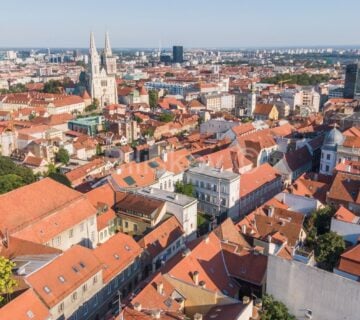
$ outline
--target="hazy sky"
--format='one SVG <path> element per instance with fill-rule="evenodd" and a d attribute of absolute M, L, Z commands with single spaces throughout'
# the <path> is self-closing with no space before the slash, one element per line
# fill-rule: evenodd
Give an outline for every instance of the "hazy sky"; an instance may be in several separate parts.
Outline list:
<path fill-rule="evenodd" d="M 45 0 L 1 0 L 0 9 L 0 47 L 88 47 L 89 31 L 94 30 L 98 47 L 103 46 L 104 31 L 109 30 L 113 47 L 158 47 L 160 40 L 163 47 L 181 44 L 187 47 L 220 47 L 338 45 L 360 45 L 360 0 L 203 0 L 63 0 L 53 1 Z"/>

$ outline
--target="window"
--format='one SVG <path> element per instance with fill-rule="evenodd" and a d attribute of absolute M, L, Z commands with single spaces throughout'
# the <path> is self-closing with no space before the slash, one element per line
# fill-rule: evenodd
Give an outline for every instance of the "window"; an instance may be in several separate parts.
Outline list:
<path fill-rule="evenodd" d="M 107 229 L 105 229 L 104 232 L 104 237 L 107 237 Z"/>
<path fill-rule="evenodd" d="M 88 305 L 85 301 L 84 305 L 83 314 L 86 315 L 88 314 Z"/>
<path fill-rule="evenodd" d="M 70 229 L 69 232 L 69 238 L 72 238 L 73 236 L 73 229 Z"/>
<path fill-rule="evenodd" d="M 133 228 L 134 226 L 134 232 L 137 232 L 138 231 L 138 227 L 137 224 L 134 224 Z"/>
<path fill-rule="evenodd" d="M 63 302 L 59 304 L 58 309 L 58 313 L 62 313 L 64 310 L 64 303 Z"/>
<path fill-rule="evenodd" d="M 326 165 L 326 170 L 324 171 L 329 172 L 329 168 L 330 169 L 328 165 Z"/>
<path fill-rule="evenodd" d="M 95 307 L 98 303 L 98 294 L 96 294 L 94 300 L 94 305 Z"/>
<path fill-rule="evenodd" d="M 91 241 L 95 241 L 95 231 L 92 231 L 91 234 Z"/>
<path fill-rule="evenodd" d="M 330 160 L 330 154 L 327 154 L 326 157 L 327 160 Z"/>
<path fill-rule="evenodd" d="M 112 290 L 111 289 L 111 284 L 109 284 L 107 288 L 107 294 L 110 295 Z"/>
<path fill-rule="evenodd" d="M 93 279 L 93 284 L 96 284 L 97 282 L 97 275 L 95 275 Z"/>
<path fill-rule="evenodd" d="M 87 284 L 85 283 L 82 288 L 83 293 L 85 293 L 87 290 Z"/>
<path fill-rule="evenodd" d="M 61 236 L 57 236 L 59 237 L 56 237 L 56 245 L 61 245 Z"/>
<path fill-rule="evenodd" d="M 76 301 L 77 299 L 77 292 L 74 292 L 71 297 L 72 302 Z"/>
<path fill-rule="evenodd" d="M 108 86 L 107 85 L 107 81 L 106 80 L 102 80 L 101 82 L 101 86 L 104 87 Z"/>
<path fill-rule="evenodd" d="M 129 222 L 125 221 L 125 228 L 128 228 L 128 223 Z"/>

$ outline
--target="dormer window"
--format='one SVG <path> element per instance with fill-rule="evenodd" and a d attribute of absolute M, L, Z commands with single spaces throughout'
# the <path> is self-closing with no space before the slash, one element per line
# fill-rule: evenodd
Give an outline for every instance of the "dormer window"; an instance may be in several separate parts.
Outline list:
<path fill-rule="evenodd" d="M 50 294 L 51 292 L 50 288 L 48 286 L 44 286 L 43 289 L 47 294 Z"/>
<path fill-rule="evenodd" d="M 65 279 L 61 274 L 58 278 L 61 283 L 65 283 Z"/>

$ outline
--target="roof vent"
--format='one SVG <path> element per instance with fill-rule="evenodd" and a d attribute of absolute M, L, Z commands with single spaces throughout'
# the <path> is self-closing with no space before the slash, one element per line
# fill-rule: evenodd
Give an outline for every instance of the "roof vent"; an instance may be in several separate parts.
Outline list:
<path fill-rule="evenodd" d="M 195 285 L 199 285 L 199 273 L 198 271 L 194 271 L 192 277 L 195 284 Z"/>
<path fill-rule="evenodd" d="M 142 307 L 141 303 L 137 302 L 134 304 L 134 309 L 139 312 L 141 312 L 142 308 Z"/>

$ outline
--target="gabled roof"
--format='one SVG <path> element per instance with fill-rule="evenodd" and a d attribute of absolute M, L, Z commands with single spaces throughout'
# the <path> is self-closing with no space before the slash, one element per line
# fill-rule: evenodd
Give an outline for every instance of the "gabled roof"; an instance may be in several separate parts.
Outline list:
<path fill-rule="evenodd" d="M 135 259 L 139 257 L 142 252 L 141 248 L 132 237 L 123 233 L 119 232 L 113 236 L 108 240 L 104 243 L 97 247 L 93 252 L 94 256 L 102 263 L 103 273 L 103 279 L 105 283 L 110 281 L 121 272 L 127 268 Z"/>
<path fill-rule="evenodd" d="M 358 224 L 360 220 L 360 217 L 356 216 L 356 215 L 346 208 L 344 206 L 340 205 L 339 209 L 336 212 L 334 216 L 335 219 L 341 221 L 350 223 L 354 223 Z"/>
<path fill-rule="evenodd" d="M 354 246 L 345 251 L 340 257 L 339 265 L 338 265 L 337 269 L 350 274 L 360 277 L 360 244 L 358 244 Z"/>
<path fill-rule="evenodd" d="M 231 218 L 228 218 L 216 228 L 214 229 L 214 233 L 221 241 L 233 243 L 242 248 L 250 248 L 250 245 L 239 232 L 238 228 L 235 226 Z"/>
<path fill-rule="evenodd" d="M 138 241 L 139 245 L 150 254 L 151 257 L 154 258 L 184 235 L 184 231 L 180 223 L 175 216 L 173 216 L 158 224 L 152 231 L 148 233 Z"/>
<path fill-rule="evenodd" d="M 250 171 L 245 173 L 240 176 L 240 197 L 243 197 L 253 192 L 267 183 L 271 182 L 281 176 L 278 171 L 267 163 L 265 163 Z"/>
<path fill-rule="evenodd" d="M 48 307 L 51 308 L 68 296 L 85 282 L 101 270 L 101 263 L 92 252 L 92 250 L 78 245 L 75 245 L 43 267 L 25 278 L 27 283 L 32 287 L 37 294 Z"/>
<path fill-rule="evenodd" d="M 334 199 L 340 201 L 348 202 L 353 203 L 360 203 L 360 176 L 356 176 L 354 175 L 341 172 L 338 172 L 335 177 L 328 194 L 328 198 Z"/>
<path fill-rule="evenodd" d="M 199 274 L 199 281 L 204 281 L 208 290 L 214 291 L 233 297 L 237 294 L 237 288 L 235 283 L 229 276 L 222 252 L 221 242 L 214 233 L 211 233 L 203 239 L 198 239 L 189 244 L 188 249 L 188 253 L 184 254 L 180 253 L 168 262 L 165 266 L 163 271 L 168 273 L 170 276 L 194 285 L 193 275 L 196 270 Z"/>
<path fill-rule="evenodd" d="M 11 235 L 17 232 L 20 238 L 35 241 L 34 236 L 38 240 L 47 238 L 53 231 L 59 233 L 77 223 L 95 214 L 96 210 L 82 194 L 55 181 L 49 178 L 45 178 L 41 180 L 7 193 L 0 196 L 0 228 L 3 232 L 6 228 Z M 77 214 L 72 213 L 76 210 Z"/>
<path fill-rule="evenodd" d="M 149 282 L 131 302 L 133 306 L 136 304 L 141 304 L 141 307 L 146 310 L 151 310 L 160 309 L 164 311 L 178 312 L 181 308 L 181 304 L 176 301 L 173 297 L 173 295 L 176 291 L 176 290 L 167 279 L 167 278 L 160 273 L 155 274 L 149 281 Z M 158 285 L 162 286 L 162 292 L 158 292 Z"/>
<path fill-rule="evenodd" d="M 48 308 L 44 305 L 40 298 L 36 295 L 32 289 L 29 289 L 8 303 L 4 306 L 0 308 L 0 319 L 33 320 L 47 320 L 52 318 Z"/>
<path fill-rule="evenodd" d="M 275 107 L 276 109 L 276 106 L 272 104 L 256 104 L 256 105 L 255 109 L 253 113 L 255 114 L 259 114 L 268 116 Z"/>

